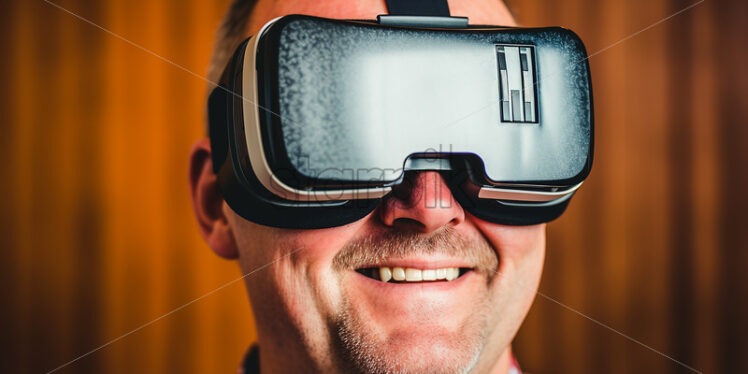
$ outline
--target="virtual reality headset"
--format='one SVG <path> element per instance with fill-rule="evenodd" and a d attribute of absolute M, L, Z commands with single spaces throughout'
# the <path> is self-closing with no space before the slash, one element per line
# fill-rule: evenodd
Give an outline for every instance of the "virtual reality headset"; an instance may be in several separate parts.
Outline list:
<path fill-rule="evenodd" d="M 374 210 L 381 199 L 397 192 L 413 172 L 432 170 L 440 172 L 457 202 L 469 213 L 481 219 L 505 225 L 528 225 L 551 221 L 561 215 L 591 169 L 593 152 L 593 113 L 590 75 L 584 43 L 571 31 L 563 28 L 529 28 L 469 25 L 465 17 L 379 16 L 377 20 L 337 20 L 292 14 L 273 20 L 239 46 L 209 98 L 208 114 L 214 171 L 222 194 L 229 206 L 244 219 L 267 226 L 308 229 L 339 226 L 361 219 Z"/>

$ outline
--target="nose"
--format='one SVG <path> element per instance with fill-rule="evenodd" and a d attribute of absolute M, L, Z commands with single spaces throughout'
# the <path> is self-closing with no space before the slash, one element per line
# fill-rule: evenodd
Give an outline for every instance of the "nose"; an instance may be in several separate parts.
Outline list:
<path fill-rule="evenodd" d="M 437 171 L 420 171 L 407 174 L 403 183 L 394 188 L 392 192 L 384 199 L 380 206 L 380 217 L 384 225 L 401 230 L 407 230 L 430 233 L 446 225 L 457 225 L 464 221 L 465 214 L 462 208 L 455 200 L 444 178 Z"/>

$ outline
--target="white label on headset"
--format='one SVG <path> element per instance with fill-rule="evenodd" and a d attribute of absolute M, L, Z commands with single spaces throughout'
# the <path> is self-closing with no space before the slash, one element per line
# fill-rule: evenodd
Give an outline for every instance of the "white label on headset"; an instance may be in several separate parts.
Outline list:
<path fill-rule="evenodd" d="M 534 47 L 519 45 L 496 45 L 496 51 L 498 60 L 500 89 L 499 89 L 501 118 L 503 122 L 537 123 L 535 83 L 534 74 L 535 68 Z"/>

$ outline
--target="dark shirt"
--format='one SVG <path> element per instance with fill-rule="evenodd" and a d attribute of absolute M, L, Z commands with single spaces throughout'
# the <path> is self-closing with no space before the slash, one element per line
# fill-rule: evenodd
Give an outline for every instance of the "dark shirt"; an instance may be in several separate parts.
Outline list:
<path fill-rule="evenodd" d="M 260 370 L 259 361 L 259 350 L 257 345 L 253 344 L 249 349 L 245 356 L 239 369 L 237 374 L 259 374 Z"/>

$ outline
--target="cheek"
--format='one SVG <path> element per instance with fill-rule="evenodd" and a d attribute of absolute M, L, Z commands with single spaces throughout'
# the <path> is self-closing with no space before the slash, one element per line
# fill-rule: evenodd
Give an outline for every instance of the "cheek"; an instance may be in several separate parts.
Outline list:
<path fill-rule="evenodd" d="M 472 217 L 476 227 L 496 250 L 500 259 L 499 272 L 492 281 L 492 287 L 493 301 L 501 306 L 498 312 L 494 314 L 494 323 L 497 327 L 497 332 L 502 332 L 502 336 L 513 337 L 526 315 L 535 297 L 539 284 L 542 272 L 545 253 L 545 224 L 530 226 L 507 226 L 495 224 Z"/>
<path fill-rule="evenodd" d="M 283 243 L 282 247 L 289 248 L 293 248 L 298 251 L 288 256 L 296 269 L 296 271 L 318 275 L 332 273 L 331 267 L 333 259 L 338 253 L 342 247 L 346 245 L 349 241 L 357 235 L 361 225 L 360 223 L 354 223 L 348 225 L 326 229 L 310 230 L 284 230 L 277 235 L 277 241 Z"/>
<path fill-rule="evenodd" d="M 332 270 L 332 260 L 339 250 L 355 236 L 360 228 L 358 224 L 318 230 L 299 230 L 279 229 L 256 225 L 243 221 L 234 225 L 240 255 L 239 260 L 243 273 L 257 272 L 246 279 L 251 299 L 263 301 L 263 308 L 274 312 L 282 311 L 297 322 L 308 317 L 317 319 L 334 311 L 340 301 L 340 293 L 337 276 Z"/>
<path fill-rule="evenodd" d="M 542 271 L 545 253 L 545 240 L 546 224 L 527 226 L 510 226 L 494 224 L 471 216 L 471 220 L 486 239 L 497 252 L 500 259 L 500 265 L 499 272 L 525 284 L 534 287 L 538 284 Z"/>
<path fill-rule="evenodd" d="M 496 224 L 471 217 L 477 227 L 489 242 L 498 252 L 502 260 L 507 260 L 518 262 L 524 260 L 537 259 L 538 255 L 542 261 L 544 255 L 545 247 L 545 232 L 546 224 L 535 225 L 531 226 L 509 226 Z"/>
<path fill-rule="evenodd" d="M 275 269 L 276 263 L 289 263 L 300 272 L 305 272 L 331 262 L 336 253 L 354 235 L 356 228 L 353 224 L 335 228 L 315 230 L 298 230 L 282 229 L 258 225 L 236 217 L 231 217 L 231 224 L 239 255 L 239 262 L 244 270 L 252 271 L 259 268 L 270 267 Z"/>

